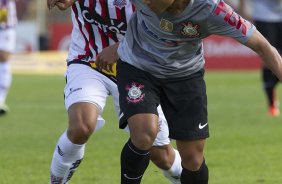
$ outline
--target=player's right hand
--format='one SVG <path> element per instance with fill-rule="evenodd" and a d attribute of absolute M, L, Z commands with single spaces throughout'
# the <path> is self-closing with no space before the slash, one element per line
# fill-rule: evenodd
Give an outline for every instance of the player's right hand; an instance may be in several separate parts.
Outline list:
<path fill-rule="evenodd" d="M 117 61 L 119 57 L 118 58 L 117 49 L 119 44 L 117 42 L 116 44 L 109 46 L 105 48 L 97 55 L 95 63 L 98 69 L 100 70 L 104 70 L 108 72 L 113 73 L 113 66 Z"/>

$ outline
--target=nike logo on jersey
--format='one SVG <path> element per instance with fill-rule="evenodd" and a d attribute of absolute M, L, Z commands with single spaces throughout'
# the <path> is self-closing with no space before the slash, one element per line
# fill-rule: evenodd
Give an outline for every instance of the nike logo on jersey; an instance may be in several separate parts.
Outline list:
<path fill-rule="evenodd" d="M 152 17 L 152 16 L 146 13 L 142 10 L 140 10 L 140 13 L 144 15 L 144 16 L 151 17 Z"/>
<path fill-rule="evenodd" d="M 199 124 L 199 128 L 200 130 L 204 128 L 209 124 L 207 123 L 203 125 L 200 123 Z"/>

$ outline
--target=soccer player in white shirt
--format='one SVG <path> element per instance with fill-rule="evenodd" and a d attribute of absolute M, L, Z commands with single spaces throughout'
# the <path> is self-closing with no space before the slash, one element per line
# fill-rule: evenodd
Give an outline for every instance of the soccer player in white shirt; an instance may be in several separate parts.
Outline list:
<path fill-rule="evenodd" d="M 15 30 L 15 26 L 17 22 L 15 1 L 13 0 L 0 0 L 0 115 L 6 114 L 8 110 L 8 106 L 6 104 L 6 98 L 8 93 L 9 87 L 10 89 L 12 79 L 11 68 L 9 60 L 10 55 L 14 52 L 15 46 L 16 34 Z"/>
<path fill-rule="evenodd" d="M 48 7 L 58 6 L 62 11 L 72 5 L 72 13 L 73 27 L 71 44 L 69 49 L 68 62 L 68 68 L 66 74 L 67 83 L 65 87 L 65 106 L 68 112 L 69 120 L 69 125 L 67 131 L 63 133 L 59 140 L 53 155 L 50 174 L 51 174 L 50 183 L 55 184 L 65 183 L 70 180 L 74 172 L 80 164 L 84 154 L 85 145 L 92 133 L 102 127 L 105 123 L 101 115 L 104 108 L 107 97 L 112 94 L 115 104 L 115 109 L 119 117 L 122 117 L 122 113 L 119 108 L 118 90 L 116 84 L 116 72 L 114 68 L 112 71 L 99 70 L 95 65 L 95 61 L 107 59 L 112 60 L 117 60 L 117 44 L 123 37 L 127 28 L 127 22 L 130 18 L 135 8 L 128 0 L 112 0 L 104 1 L 88 0 L 75 2 L 71 0 L 56 1 L 48 0 Z M 162 112 L 159 107 L 159 132 L 157 137 L 151 150 L 151 160 L 160 168 L 164 171 L 164 175 L 174 184 L 180 184 L 180 174 L 182 170 L 180 156 L 177 150 L 174 150 L 170 143 L 167 124 Z"/>

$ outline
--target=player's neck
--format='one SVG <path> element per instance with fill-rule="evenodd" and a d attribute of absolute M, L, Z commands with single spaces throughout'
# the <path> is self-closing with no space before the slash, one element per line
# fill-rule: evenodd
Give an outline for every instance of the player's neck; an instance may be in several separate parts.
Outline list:
<path fill-rule="evenodd" d="M 171 6 L 167 8 L 167 10 L 166 11 L 174 15 L 177 15 L 183 12 L 190 2 L 192 0 L 175 0 Z"/>

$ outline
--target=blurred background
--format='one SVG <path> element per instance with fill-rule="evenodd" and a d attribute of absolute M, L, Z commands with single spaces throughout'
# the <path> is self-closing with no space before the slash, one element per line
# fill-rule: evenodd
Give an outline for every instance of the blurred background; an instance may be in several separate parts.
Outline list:
<path fill-rule="evenodd" d="M 24 52 L 42 50 L 56 50 L 58 49 L 63 50 L 67 50 L 67 45 L 64 49 L 64 45 L 55 45 L 54 43 L 61 35 L 66 36 L 70 33 L 71 27 L 70 10 L 64 11 L 60 11 L 56 9 L 50 11 L 47 9 L 46 2 L 41 0 L 22 0 L 17 2 L 17 12 L 19 23 L 17 27 L 18 37 L 17 52 Z M 54 29 L 59 27 L 62 28 L 60 31 L 55 31 Z M 20 34 L 22 33 L 32 33 L 30 34 Z M 61 40 L 58 44 L 63 44 Z"/>

